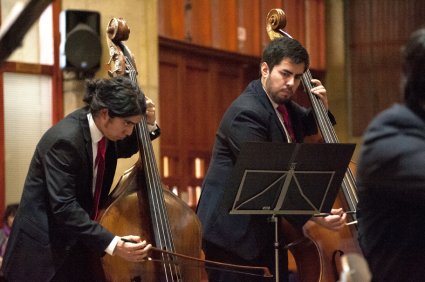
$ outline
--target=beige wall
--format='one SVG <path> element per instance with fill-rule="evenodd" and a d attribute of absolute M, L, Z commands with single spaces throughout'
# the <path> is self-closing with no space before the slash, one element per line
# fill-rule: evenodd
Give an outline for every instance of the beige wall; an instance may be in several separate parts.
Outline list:
<path fill-rule="evenodd" d="M 128 0 L 120 2 L 105 0 L 106 1 L 80 0 L 62 0 L 62 10 L 70 9 L 98 11 L 101 16 L 100 22 L 101 30 L 102 58 L 101 69 L 97 72 L 96 77 L 107 77 L 107 64 L 109 57 L 106 41 L 106 27 L 112 17 L 125 18 L 130 29 L 130 35 L 129 39 L 125 44 L 131 51 L 134 55 L 138 72 L 138 80 L 146 95 L 154 101 L 156 105 L 157 116 L 159 119 L 159 114 L 160 108 L 158 104 L 158 43 L 157 20 L 157 0 Z M 64 110 L 66 114 L 83 105 L 81 100 L 84 87 L 83 81 L 72 78 L 72 73 L 64 73 Z M 135 155 L 129 160 L 119 160 L 116 176 L 120 176 L 122 172 L 132 166 L 139 156 Z M 153 141 L 156 156 L 159 156 L 159 140 Z"/>
<path fill-rule="evenodd" d="M 345 47 L 346 36 L 344 28 L 344 0 L 326 0 L 326 21 L 327 47 L 326 52 L 327 64 L 327 68 L 325 85 L 329 96 L 329 105 L 332 112 L 336 116 L 337 124 L 335 127 L 336 133 L 341 143 L 357 143 L 356 150 L 353 157 L 354 162 L 357 158 L 358 151 L 360 148 L 360 138 L 355 138 L 350 134 L 352 121 L 351 119 L 350 96 L 348 84 L 349 82 L 349 75 L 347 72 L 347 50 Z"/>

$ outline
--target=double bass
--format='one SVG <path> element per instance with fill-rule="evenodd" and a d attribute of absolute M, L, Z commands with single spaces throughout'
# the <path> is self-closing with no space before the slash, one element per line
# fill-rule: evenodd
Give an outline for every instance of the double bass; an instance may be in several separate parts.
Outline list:
<path fill-rule="evenodd" d="M 135 128 L 137 136 L 140 156 L 136 165 L 124 174 L 112 192 L 107 203 L 100 216 L 99 223 L 116 235 L 121 236 L 128 234 L 137 235 L 153 245 L 158 252 L 151 252 L 150 259 L 139 263 L 128 262 L 117 256 L 103 256 L 102 265 L 106 281 L 187 281 L 199 282 L 201 274 L 199 268 L 183 263 L 175 253 L 197 258 L 201 257 L 201 225 L 194 211 L 185 203 L 162 185 L 145 116 L 141 121 Z M 128 48 L 121 42 L 128 39 L 130 31 L 124 19 L 112 18 L 107 27 L 107 40 L 110 54 L 109 69 L 109 76 L 126 76 L 137 82 L 137 71 L 133 56 Z"/>
<path fill-rule="evenodd" d="M 335 209 L 341 207 L 346 211 L 348 224 L 343 229 L 336 232 L 319 227 L 315 224 L 306 223 L 302 231 L 293 227 L 287 222 L 282 222 L 285 239 L 290 242 L 287 246 L 294 258 L 297 270 L 298 281 L 306 281 L 334 282 L 339 280 L 339 274 L 341 271 L 341 256 L 345 253 L 361 253 L 357 238 L 356 210 L 358 201 L 356 184 L 350 165 L 344 177 L 341 188 L 341 191 L 334 204 Z M 328 117 L 327 110 L 320 99 L 310 92 L 313 87 L 311 81 L 312 77 L 310 71 L 306 70 L 302 77 L 302 82 L 312 107 L 320 133 L 325 143 L 339 143 L 338 139 L 332 124 Z M 283 30 L 286 25 L 286 16 L 283 10 L 279 9 L 271 9 L 267 16 L 266 30 L 271 40 L 283 36 L 292 37 Z"/>

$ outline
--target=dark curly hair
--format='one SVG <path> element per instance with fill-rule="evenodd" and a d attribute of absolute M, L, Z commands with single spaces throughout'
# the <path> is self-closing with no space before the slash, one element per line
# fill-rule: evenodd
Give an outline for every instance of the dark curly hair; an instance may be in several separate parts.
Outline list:
<path fill-rule="evenodd" d="M 107 108 L 110 117 L 126 117 L 145 114 L 146 110 L 146 103 L 144 93 L 135 81 L 125 77 L 114 77 L 107 79 L 100 79 L 90 80 L 86 82 L 86 93 L 83 99 L 83 101 L 87 103 L 93 116 L 97 115 L 101 109 Z"/>
<path fill-rule="evenodd" d="M 291 59 L 293 63 L 297 64 L 304 63 L 305 67 L 304 71 L 308 70 L 309 64 L 309 57 L 308 53 L 304 47 L 296 40 L 291 38 L 285 37 L 280 37 L 271 41 L 266 47 L 263 52 L 262 58 L 261 62 L 266 62 L 271 72 L 274 66 L 281 63 L 283 59 L 287 58 Z"/>

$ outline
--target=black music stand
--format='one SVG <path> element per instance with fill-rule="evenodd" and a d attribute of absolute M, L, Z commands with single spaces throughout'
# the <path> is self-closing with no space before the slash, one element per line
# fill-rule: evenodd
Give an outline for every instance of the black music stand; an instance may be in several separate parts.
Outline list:
<path fill-rule="evenodd" d="M 278 221 L 276 215 L 291 216 L 291 222 L 301 225 L 305 222 L 305 215 L 314 216 L 324 216 L 329 214 L 335 200 L 354 150 L 356 144 L 315 144 L 255 142 L 242 143 L 240 152 L 224 195 L 223 204 L 230 214 L 270 215 L 275 223 L 275 249 L 276 281 L 279 281 L 279 270 L 278 266 L 279 256 Z"/>

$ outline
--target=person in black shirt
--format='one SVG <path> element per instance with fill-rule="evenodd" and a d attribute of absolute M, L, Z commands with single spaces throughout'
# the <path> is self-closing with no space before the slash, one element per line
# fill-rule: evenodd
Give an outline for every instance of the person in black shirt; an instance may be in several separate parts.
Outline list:
<path fill-rule="evenodd" d="M 425 211 L 425 32 L 425 27 L 413 33 L 402 51 L 403 72 L 402 81 L 402 89 L 404 93 L 404 104 L 396 104 L 384 111 L 375 118 L 368 127 L 365 133 L 357 170 L 358 197 L 359 195 L 358 213 L 359 242 L 370 267 L 374 282 L 383 281 L 424 281 L 425 277 Z"/>

